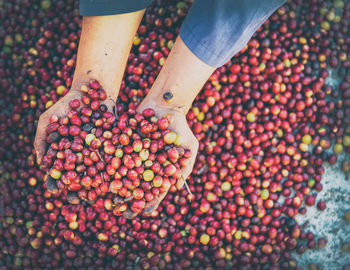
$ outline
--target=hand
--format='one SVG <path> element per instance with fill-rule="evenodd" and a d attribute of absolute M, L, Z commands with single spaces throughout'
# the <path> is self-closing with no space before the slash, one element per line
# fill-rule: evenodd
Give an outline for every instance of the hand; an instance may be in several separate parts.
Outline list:
<path fill-rule="evenodd" d="M 83 93 L 77 88 L 72 89 L 62 98 L 47 110 L 39 117 L 39 122 L 38 122 L 36 134 L 34 142 L 34 147 L 37 159 L 37 163 L 41 166 L 42 159 L 46 152 L 46 145 L 47 147 L 46 139 L 47 135 L 46 133 L 46 129 L 49 124 L 50 117 L 54 115 L 61 117 L 67 116 L 68 113 L 71 109 L 69 105 L 69 101 L 75 99 L 81 99 Z M 112 110 L 114 103 L 112 99 L 108 98 L 102 102 L 107 106 L 109 110 Z"/>
<path fill-rule="evenodd" d="M 149 103 L 147 101 L 143 101 L 139 106 L 137 110 L 140 114 L 144 109 L 151 108 L 155 111 L 155 115 L 160 118 L 166 115 L 171 115 L 169 125 L 169 129 L 175 132 L 181 136 L 182 140 L 181 146 L 187 149 L 191 149 L 192 155 L 189 159 L 188 165 L 181 170 L 183 178 L 176 185 L 177 189 L 182 189 L 184 182 L 191 173 L 193 169 L 194 164 L 198 150 L 199 145 L 198 141 L 189 127 L 186 118 L 185 114 L 183 111 L 170 107 L 161 107 L 155 104 Z M 150 202 L 146 203 L 146 205 L 143 214 L 149 215 L 157 208 L 168 192 L 167 191 L 160 194 Z M 124 217 L 129 218 L 135 217 L 138 213 L 134 213 L 130 210 L 128 210 L 124 213 Z"/>
<path fill-rule="evenodd" d="M 83 94 L 78 88 L 73 88 L 62 98 L 40 116 L 38 124 L 34 143 L 34 147 L 36 154 L 38 164 L 41 165 L 44 154 L 45 156 L 47 143 L 46 140 L 47 134 L 46 129 L 50 122 L 50 117 L 54 115 L 59 118 L 67 116 L 70 110 L 69 102 L 74 99 L 79 99 L 80 101 Z M 57 187 L 55 183 L 56 181 L 47 173 L 46 177 L 47 189 L 51 192 L 58 192 Z M 73 204 L 77 204 L 81 201 L 78 197 L 76 192 L 67 191 L 67 199 L 69 203 Z M 111 112 L 115 104 L 111 98 L 101 102 L 107 106 Z"/>

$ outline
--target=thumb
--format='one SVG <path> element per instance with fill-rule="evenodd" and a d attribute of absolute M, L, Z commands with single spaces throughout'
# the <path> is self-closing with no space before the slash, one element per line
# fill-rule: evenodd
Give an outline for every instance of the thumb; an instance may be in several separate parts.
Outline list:
<path fill-rule="evenodd" d="M 144 213 L 145 215 L 149 215 L 155 210 L 156 210 L 161 202 L 167 194 L 167 192 L 164 192 L 158 195 L 158 196 L 148 203 L 147 204 L 145 210 L 144 208 Z"/>

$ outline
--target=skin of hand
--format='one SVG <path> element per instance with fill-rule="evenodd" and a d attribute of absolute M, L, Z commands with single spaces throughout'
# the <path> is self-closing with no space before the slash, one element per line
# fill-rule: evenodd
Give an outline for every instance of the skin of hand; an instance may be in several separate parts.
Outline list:
<path fill-rule="evenodd" d="M 185 114 L 181 111 L 171 108 L 155 106 L 151 104 L 145 103 L 141 103 L 137 110 L 140 114 L 144 109 L 151 108 L 155 111 L 155 116 L 159 118 L 163 117 L 167 117 L 170 121 L 169 122 L 169 129 L 175 132 L 180 135 L 182 141 L 181 146 L 186 149 L 190 149 L 193 155 L 189 158 L 188 165 L 181 170 L 183 179 L 179 180 L 176 185 L 177 189 L 181 189 L 183 187 L 184 181 L 189 176 L 192 171 L 198 150 L 199 143 L 188 125 Z M 168 192 L 168 191 L 161 193 L 151 201 L 146 204 L 143 214 L 150 215 L 158 206 L 164 198 Z M 127 210 L 123 215 L 127 218 L 132 218 L 138 214 L 131 211 L 132 210 Z"/>
<path fill-rule="evenodd" d="M 40 166 L 42 159 L 45 154 L 47 146 L 46 139 L 47 134 L 46 129 L 49 124 L 50 117 L 54 115 L 58 116 L 58 118 L 65 117 L 71 109 L 69 105 L 69 101 L 73 99 L 80 99 L 82 95 L 81 89 L 71 89 L 68 93 L 51 107 L 42 114 L 39 118 L 36 134 L 34 142 L 34 147 L 36 154 L 37 158 L 37 162 Z M 100 103 L 106 105 L 109 111 L 113 111 L 114 102 L 112 99 L 108 99 Z"/>
<path fill-rule="evenodd" d="M 214 70 L 215 68 L 207 65 L 193 54 L 187 47 L 182 40 L 178 37 L 162 69 L 148 94 L 138 107 L 138 112 L 142 112 L 144 109 L 151 108 L 154 110 L 157 117 L 162 117 L 168 114 L 172 115 L 169 125 L 169 129 L 177 133 L 182 137 L 183 141 L 181 145 L 186 149 L 192 150 L 192 155 L 187 166 L 182 169 L 183 179 L 187 179 L 193 168 L 198 150 L 199 143 L 189 127 L 186 119 L 186 115 L 193 101 Z M 153 213 L 164 198 L 168 192 L 164 192 L 151 201 L 147 203 L 143 213 L 148 216 Z M 124 213 L 125 218 L 132 218 L 138 215 L 130 210 Z M 173 97 L 169 100 L 164 99 L 164 93 L 170 93 Z M 183 186 L 184 181 L 179 181 L 176 186 L 179 190 Z"/>

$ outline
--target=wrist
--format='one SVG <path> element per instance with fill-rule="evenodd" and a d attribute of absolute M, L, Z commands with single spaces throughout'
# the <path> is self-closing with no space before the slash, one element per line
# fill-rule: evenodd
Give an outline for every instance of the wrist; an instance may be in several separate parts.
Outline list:
<path fill-rule="evenodd" d="M 192 102 L 193 101 L 185 100 L 186 97 L 177 97 L 175 93 L 171 91 L 165 90 L 155 91 L 157 90 L 152 89 L 140 104 L 139 106 L 139 110 L 142 110 L 147 108 L 151 108 L 155 110 L 155 111 L 160 110 L 164 110 L 175 111 L 180 112 L 186 115 L 191 106 Z"/>
<path fill-rule="evenodd" d="M 185 106 L 180 106 L 182 105 L 168 103 L 163 100 L 161 96 L 157 96 L 147 95 L 144 99 L 140 104 L 137 111 L 142 112 L 144 109 L 151 108 L 157 113 L 158 112 L 174 111 L 179 112 L 185 115 L 186 115 L 188 110 Z"/>

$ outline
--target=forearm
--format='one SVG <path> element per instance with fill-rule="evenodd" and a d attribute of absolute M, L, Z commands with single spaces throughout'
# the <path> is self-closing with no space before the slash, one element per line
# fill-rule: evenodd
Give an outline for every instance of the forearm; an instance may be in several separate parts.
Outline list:
<path fill-rule="evenodd" d="M 82 84 L 87 82 L 91 79 L 97 79 L 105 89 L 109 96 L 115 100 L 117 98 L 125 67 L 130 50 L 132 45 L 133 39 L 143 15 L 144 10 L 140 10 L 135 12 L 117 15 L 84 17 L 83 20 L 82 32 L 80 40 L 77 58 L 77 63 L 72 84 L 72 88 L 79 88 Z"/>
<path fill-rule="evenodd" d="M 182 41 L 180 37 L 178 37 L 162 69 L 152 87 L 149 93 L 142 103 L 153 106 L 168 107 L 178 110 L 180 110 L 186 114 L 190 108 L 193 101 L 214 70 L 216 69 L 206 64 L 193 54 Z M 168 100 L 164 99 L 164 93 L 170 93 L 173 97 Z"/>

